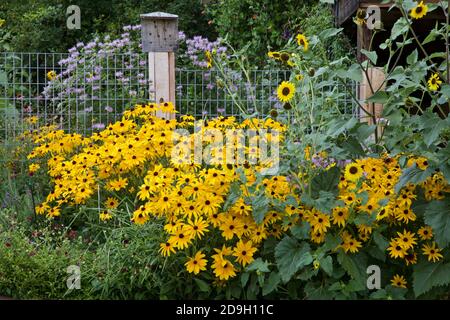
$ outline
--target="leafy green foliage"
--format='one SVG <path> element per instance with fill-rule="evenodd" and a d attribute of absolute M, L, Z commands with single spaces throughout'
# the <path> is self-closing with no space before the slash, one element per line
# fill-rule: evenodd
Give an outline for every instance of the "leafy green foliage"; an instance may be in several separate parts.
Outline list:
<path fill-rule="evenodd" d="M 418 297 L 423 294 L 430 290 L 434 287 L 438 286 L 449 285 L 450 283 L 450 263 L 436 262 L 438 263 L 428 263 L 425 261 L 420 261 L 414 268 L 413 276 L 414 280 L 413 284 L 415 296 Z"/>
<path fill-rule="evenodd" d="M 275 256 L 282 280 L 285 282 L 289 281 L 295 273 L 303 267 L 308 265 L 312 263 L 313 259 L 310 253 L 310 245 L 304 242 L 300 242 L 288 236 L 287 236 L 280 241 L 275 250 Z"/>
<path fill-rule="evenodd" d="M 450 199 L 448 197 L 441 201 L 436 200 L 429 203 L 426 208 L 424 215 L 424 219 L 427 224 L 433 228 L 434 236 L 438 245 L 443 248 L 447 247 L 450 243 Z"/>

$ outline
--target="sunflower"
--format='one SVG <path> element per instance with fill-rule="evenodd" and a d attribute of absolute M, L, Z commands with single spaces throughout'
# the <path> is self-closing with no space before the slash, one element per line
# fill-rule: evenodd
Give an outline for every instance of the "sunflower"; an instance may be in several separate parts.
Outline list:
<path fill-rule="evenodd" d="M 429 226 L 423 226 L 417 232 L 421 239 L 422 240 L 431 240 L 433 236 L 433 232 L 431 227 Z"/>
<path fill-rule="evenodd" d="M 391 279 L 391 285 L 395 287 L 406 288 L 407 283 L 406 279 L 402 276 L 397 274 L 398 275 L 394 275 L 393 279 Z"/>
<path fill-rule="evenodd" d="M 344 176 L 347 181 L 351 181 L 354 182 L 361 178 L 363 174 L 363 170 L 362 170 L 361 166 L 355 163 L 350 163 L 345 167 L 345 171 Z"/>
<path fill-rule="evenodd" d="M 427 255 L 428 257 L 428 261 L 432 261 L 434 262 L 438 261 L 443 258 L 443 255 L 439 252 L 443 251 L 437 247 L 435 242 L 434 241 L 432 245 L 429 245 L 425 244 L 422 248 L 424 255 Z"/>
<path fill-rule="evenodd" d="M 277 90 L 278 99 L 282 102 L 289 102 L 293 97 L 295 93 L 295 87 L 292 83 L 287 81 L 283 81 L 279 86 Z"/>
<path fill-rule="evenodd" d="M 410 14 L 413 19 L 420 19 L 424 17 L 427 13 L 428 9 L 428 6 L 421 1 L 418 5 L 411 10 Z"/>
<path fill-rule="evenodd" d="M 298 45 L 303 47 L 303 49 L 305 52 L 308 51 L 309 44 L 308 40 L 305 35 L 301 34 L 298 34 L 296 37 L 297 43 Z"/>
<path fill-rule="evenodd" d="M 200 251 L 199 251 L 193 256 L 195 257 L 190 257 L 188 261 L 185 264 L 187 271 L 190 273 L 198 274 L 201 271 L 207 270 L 206 269 L 207 260 L 203 258 L 206 256 Z"/>
<path fill-rule="evenodd" d="M 360 26 L 364 25 L 366 22 L 366 14 L 365 10 L 360 8 L 357 12 L 355 17 L 353 19 L 354 23 Z"/>
<path fill-rule="evenodd" d="M 442 83 L 442 82 L 440 79 L 438 74 L 436 73 L 429 78 L 428 82 L 428 86 L 429 90 L 433 91 L 437 91 Z"/>

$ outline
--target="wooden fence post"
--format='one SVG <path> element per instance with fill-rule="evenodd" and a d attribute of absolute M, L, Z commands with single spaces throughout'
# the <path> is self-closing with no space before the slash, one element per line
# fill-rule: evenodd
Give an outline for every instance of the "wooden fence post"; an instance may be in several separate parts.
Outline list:
<path fill-rule="evenodd" d="M 175 103 L 175 53 L 178 48 L 178 16 L 172 14 L 161 12 L 154 12 L 140 15 L 141 20 L 142 50 L 148 52 L 149 72 L 149 79 L 150 83 L 149 92 L 149 99 L 156 102 L 169 101 Z M 169 115 L 157 114 L 157 116 L 168 118 Z"/>

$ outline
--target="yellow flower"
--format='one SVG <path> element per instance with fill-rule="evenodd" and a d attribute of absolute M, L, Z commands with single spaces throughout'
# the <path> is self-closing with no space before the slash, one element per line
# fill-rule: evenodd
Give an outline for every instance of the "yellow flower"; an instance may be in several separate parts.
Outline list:
<path fill-rule="evenodd" d="M 29 173 L 33 173 L 32 174 L 39 170 L 40 169 L 40 165 L 38 164 L 30 164 L 29 167 Z"/>
<path fill-rule="evenodd" d="M 344 227 L 346 223 L 346 219 L 347 219 L 349 215 L 348 208 L 346 207 L 335 207 L 337 208 L 333 208 L 332 212 L 333 218 L 333 224 L 336 224 L 341 227 Z"/>
<path fill-rule="evenodd" d="M 356 181 L 363 176 L 363 171 L 360 165 L 359 165 L 355 163 L 351 163 L 346 165 L 345 170 L 344 176 L 346 180 L 355 182 Z"/>
<path fill-rule="evenodd" d="M 414 236 L 415 234 L 405 230 L 404 229 L 403 233 L 397 232 L 398 238 L 398 243 L 406 250 L 413 248 L 414 245 L 417 244 L 416 239 Z"/>
<path fill-rule="evenodd" d="M 212 68 L 212 64 L 213 60 L 212 59 L 212 55 L 210 51 L 208 49 L 205 53 L 207 65 L 205 66 L 209 69 L 210 68 Z"/>
<path fill-rule="evenodd" d="M 428 82 L 428 87 L 430 91 L 437 91 L 442 83 L 442 82 L 440 79 L 438 74 L 436 73 L 429 78 Z"/>
<path fill-rule="evenodd" d="M 423 240 L 431 240 L 433 236 L 433 232 L 431 227 L 429 226 L 424 226 L 420 228 L 417 233 L 418 233 L 422 241 Z"/>
<path fill-rule="evenodd" d="M 108 197 L 106 201 L 105 200 L 105 204 L 106 208 L 111 209 L 116 209 L 118 207 L 119 203 L 117 199 L 116 198 Z"/>
<path fill-rule="evenodd" d="M 244 241 L 240 240 L 234 249 L 234 251 L 233 255 L 236 257 L 236 261 L 244 266 L 250 263 L 254 260 L 253 255 L 257 250 L 257 249 L 252 246 L 252 241 L 242 242 Z"/>
<path fill-rule="evenodd" d="M 207 260 L 203 258 L 206 256 L 200 251 L 198 251 L 195 255 L 194 257 L 190 257 L 188 261 L 185 264 L 187 271 L 190 273 L 198 274 L 201 271 L 207 270 L 206 269 Z"/>
<path fill-rule="evenodd" d="M 269 51 L 268 53 L 268 57 L 271 58 L 276 59 L 280 59 L 280 53 L 275 51 Z"/>
<path fill-rule="evenodd" d="M 390 256 L 393 258 L 404 258 L 406 254 L 406 251 L 398 241 L 397 239 L 393 239 L 390 243 L 390 245 L 387 250 L 390 252 Z"/>
<path fill-rule="evenodd" d="M 40 119 L 36 116 L 32 116 L 25 119 L 25 121 L 29 124 L 36 124 L 39 120 Z"/>
<path fill-rule="evenodd" d="M 57 76 L 56 72 L 52 70 L 53 71 L 49 71 L 47 74 L 47 79 L 51 81 L 55 79 Z"/>
<path fill-rule="evenodd" d="M 421 1 L 419 4 L 410 11 L 410 14 L 413 19 L 420 19 L 424 17 L 427 13 L 428 9 L 428 6 Z"/>
<path fill-rule="evenodd" d="M 176 252 L 172 242 L 168 241 L 164 243 L 159 244 L 161 245 L 160 246 L 159 252 L 160 252 L 162 256 L 166 257 L 170 256 L 171 253 L 175 253 Z"/>
<path fill-rule="evenodd" d="M 365 24 L 366 22 L 366 14 L 365 10 L 360 8 L 357 12 L 355 17 L 353 19 L 354 23 L 361 26 Z"/>
<path fill-rule="evenodd" d="M 391 282 L 392 286 L 397 287 L 403 288 L 407 288 L 407 283 L 406 279 L 402 276 L 397 274 L 398 275 L 394 275 L 393 279 L 391 279 Z"/>
<path fill-rule="evenodd" d="M 298 34 L 296 37 L 297 43 L 298 45 L 303 47 L 303 49 L 305 52 L 308 51 L 309 44 L 308 40 L 305 35 L 301 34 Z"/>
<path fill-rule="evenodd" d="M 233 265 L 229 260 L 221 258 L 219 258 L 213 263 L 212 267 L 215 275 L 221 280 L 227 280 L 232 277 L 236 276 L 236 274 L 235 269 Z"/>
<path fill-rule="evenodd" d="M 443 251 L 437 247 L 435 242 L 433 242 L 432 245 L 425 244 L 422 248 L 423 253 L 428 256 L 428 261 L 432 261 L 434 262 L 438 261 L 443 258 L 443 255 L 439 252 Z"/>
<path fill-rule="evenodd" d="M 105 211 L 101 213 L 100 213 L 99 217 L 101 221 L 106 221 L 111 219 L 112 217 L 112 216 L 109 212 Z"/>
<path fill-rule="evenodd" d="M 289 102 L 293 97 L 295 93 L 295 87 L 293 83 L 287 81 L 283 81 L 279 86 L 277 90 L 278 99 L 282 102 Z"/>

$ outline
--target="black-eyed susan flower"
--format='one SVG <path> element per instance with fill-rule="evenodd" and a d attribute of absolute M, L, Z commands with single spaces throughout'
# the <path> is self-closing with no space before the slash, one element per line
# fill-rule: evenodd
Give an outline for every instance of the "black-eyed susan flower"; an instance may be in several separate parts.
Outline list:
<path fill-rule="evenodd" d="M 119 202 L 116 198 L 112 197 L 108 197 L 104 203 L 105 207 L 109 209 L 116 209 L 118 207 L 119 203 Z"/>
<path fill-rule="evenodd" d="M 412 8 L 410 12 L 410 16 L 414 19 L 420 19 L 424 17 L 427 13 L 428 9 L 428 6 L 422 1 L 420 1 L 420 2 L 416 7 Z"/>
<path fill-rule="evenodd" d="M 189 257 L 188 261 L 185 264 L 186 268 L 189 273 L 193 273 L 196 275 L 202 271 L 206 270 L 207 260 L 203 258 L 205 258 L 205 254 L 202 253 L 202 251 L 198 251 L 193 257 Z"/>
<path fill-rule="evenodd" d="M 393 239 L 392 241 L 391 239 L 390 245 L 387 250 L 388 250 L 391 257 L 396 259 L 399 258 L 404 258 L 406 254 L 406 251 L 398 241 L 397 239 Z"/>
<path fill-rule="evenodd" d="M 52 71 L 47 72 L 47 79 L 51 81 L 55 79 L 56 79 L 57 75 L 55 71 L 54 70 L 50 70 Z"/>
<path fill-rule="evenodd" d="M 294 84 L 288 81 L 284 81 L 278 86 L 277 93 L 278 99 L 282 102 L 289 102 L 294 96 L 296 90 Z"/>
<path fill-rule="evenodd" d="M 176 251 L 174 246 L 172 242 L 170 241 L 165 242 L 160 244 L 159 252 L 162 256 L 166 257 L 170 256 L 171 253 L 175 253 Z"/>
<path fill-rule="evenodd" d="M 402 288 L 407 288 L 407 282 L 404 276 L 396 274 L 391 280 L 391 282 L 392 286 Z"/>
<path fill-rule="evenodd" d="M 443 250 L 439 248 L 438 248 L 435 242 L 434 241 L 431 245 L 427 244 L 424 244 L 422 248 L 423 254 L 427 256 L 429 261 L 435 262 L 438 261 L 443 258 L 443 256 L 440 252 Z"/>
<path fill-rule="evenodd" d="M 102 221 L 107 221 L 111 219 L 112 219 L 112 215 L 107 211 L 104 211 L 99 214 L 99 219 Z"/>
<path fill-rule="evenodd" d="M 414 245 L 417 244 L 416 240 L 418 239 L 414 237 L 416 235 L 410 231 L 404 230 L 403 233 L 399 232 L 397 232 L 398 238 L 398 243 L 406 250 L 412 249 Z"/>
<path fill-rule="evenodd" d="M 431 227 L 429 226 L 422 226 L 417 232 L 421 240 L 431 240 L 433 237 L 433 232 Z"/>
<path fill-rule="evenodd" d="M 253 256 L 254 254 L 257 250 L 257 248 L 253 247 L 253 244 L 251 240 L 246 242 L 245 242 L 241 240 L 236 244 L 236 246 L 233 250 L 233 254 L 236 258 L 236 261 L 242 265 L 243 266 L 245 266 L 250 263 L 254 260 Z"/>
<path fill-rule="evenodd" d="M 439 75 L 436 73 L 432 75 L 427 82 L 429 90 L 432 91 L 438 91 L 441 84 L 442 84 L 442 80 L 440 80 Z"/>
<path fill-rule="evenodd" d="M 333 220 L 333 224 L 336 224 L 341 227 L 344 227 L 346 223 L 346 221 L 349 215 L 349 212 L 347 207 L 335 207 L 337 208 L 333 208 L 332 212 Z"/>

